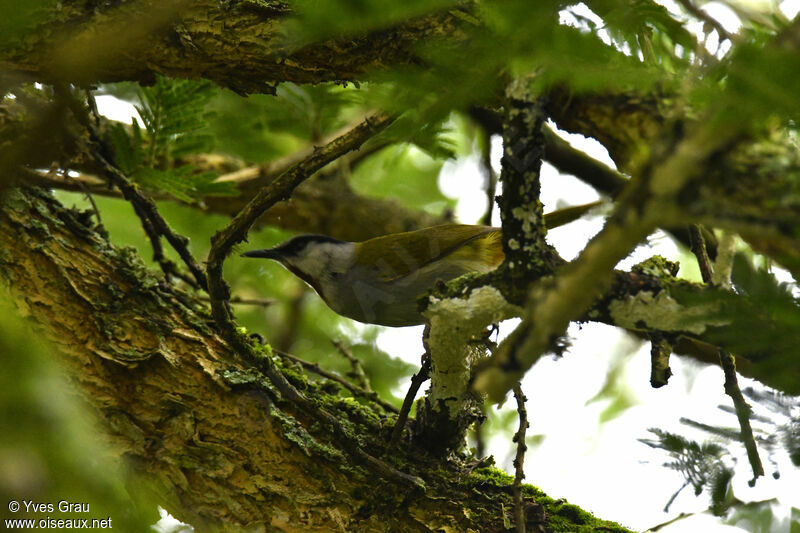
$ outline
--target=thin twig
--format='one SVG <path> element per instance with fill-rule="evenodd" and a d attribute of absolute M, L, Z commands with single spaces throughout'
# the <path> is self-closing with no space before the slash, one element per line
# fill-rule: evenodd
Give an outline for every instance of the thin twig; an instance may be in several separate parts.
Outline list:
<path fill-rule="evenodd" d="M 699 513 L 691 512 L 693 513 L 682 513 L 675 517 L 667 521 L 647 529 L 645 533 L 657 532 L 670 525 L 684 519 L 694 516 Z"/>
<path fill-rule="evenodd" d="M 684 489 L 690 484 L 690 480 L 686 480 L 683 484 L 670 498 L 666 503 L 664 509 L 663 507 L 663 512 L 667 513 L 675 500 Z"/>
<path fill-rule="evenodd" d="M 739 38 L 738 36 L 727 31 L 721 24 L 721 23 L 712 17 L 707 13 L 695 5 L 689 0 L 677 0 L 690 14 L 713 27 L 718 33 L 720 37 L 726 39 L 735 44 L 739 42 Z"/>
<path fill-rule="evenodd" d="M 125 199 L 131 203 L 142 222 L 145 230 L 154 248 L 154 255 L 164 269 L 165 267 L 163 250 L 160 245 L 159 239 L 162 235 L 175 250 L 187 266 L 201 288 L 206 289 L 207 285 L 205 275 L 188 249 L 188 239 L 173 230 L 159 212 L 155 203 L 141 192 L 112 162 L 111 150 L 96 127 L 98 120 L 92 121 L 84 108 L 75 99 L 67 87 L 57 86 L 56 90 L 60 97 L 64 98 L 76 118 L 86 129 L 90 136 L 91 143 L 87 151 L 98 164 L 109 182 L 121 191 Z M 96 112 L 97 107 L 91 94 L 87 93 L 88 104 L 92 113 Z"/>
<path fill-rule="evenodd" d="M 344 356 L 349 362 L 351 366 L 351 371 L 348 375 L 356 379 L 362 388 L 367 391 L 372 391 L 369 380 L 359 359 L 355 357 L 350 348 L 343 342 L 339 340 L 331 340 L 334 347 L 336 347 L 340 354 Z"/>
<path fill-rule="evenodd" d="M 754 476 L 751 483 L 755 483 L 757 478 L 764 475 L 763 465 L 760 458 L 750 422 L 751 408 L 745 399 L 739 387 L 735 364 L 735 358 L 727 351 L 720 349 L 718 353 L 720 364 L 723 369 L 725 378 L 724 390 L 732 399 L 740 427 L 740 435 L 746 449 L 748 457 Z M 690 231 L 693 252 L 697 258 L 703 280 L 706 284 L 730 284 L 729 264 L 735 248 L 735 236 L 724 235 L 720 243 L 720 251 L 718 257 L 718 261 L 713 271 L 707 254 L 700 226 L 692 224 Z"/>
<path fill-rule="evenodd" d="M 174 269 L 166 258 L 164 253 L 160 235 L 153 225 L 152 221 L 136 202 L 131 202 L 134 211 L 141 223 L 147 237 L 150 242 L 153 253 L 153 261 L 159 264 L 168 282 L 170 282 L 170 276 L 174 274 Z"/>
<path fill-rule="evenodd" d="M 265 298 L 245 298 L 234 296 L 228 301 L 232 304 L 250 305 L 266 307 L 271 306 L 276 304 L 276 300 Z M 199 299 L 205 301 L 210 301 L 210 298 L 206 296 L 200 296 Z"/>
<path fill-rule="evenodd" d="M 398 409 L 386 401 L 381 399 L 376 392 L 362 388 L 344 379 L 339 376 L 320 367 L 318 363 L 314 363 L 302 359 L 286 352 L 279 350 L 273 348 L 273 352 L 286 359 L 299 364 L 307 370 L 315 373 L 327 379 L 338 383 L 349 391 L 355 396 L 363 397 L 376 403 L 388 412 L 398 413 Z"/>
<path fill-rule="evenodd" d="M 481 156 L 481 165 L 485 175 L 486 185 L 487 209 L 480 223 L 487 226 L 492 226 L 492 219 L 495 202 L 497 179 L 497 175 L 492 167 L 491 160 L 491 134 L 484 129 L 483 148 Z"/>
<path fill-rule="evenodd" d="M 518 430 L 513 439 L 517 446 L 515 458 L 513 462 L 515 470 L 515 474 L 512 491 L 515 509 L 514 510 L 516 529 L 517 533 L 525 533 L 526 529 L 524 504 L 522 496 L 521 485 L 524 475 L 524 457 L 527 449 L 526 440 L 526 431 L 528 427 L 527 411 L 525 405 L 526 398 L 521 387 L 521 383 L 518 382 L 513 388 L 513 393 L 517 403 L 517 411 L 519 419 L 519 425 Z"/>
<path fill-rule="evenodd" d="M 703 281 L 708 284 L 712 284 L 713 273 L 706 246 L 705 240 L 699 225 L 694 224 L 689 227 L 690 234 L 691 250 L 697 258 L 698 264 Z"/>
<path fill-rule="evenodd" d="M 63 177 L 66 180 L 75 181 L 78 187 L 90 204 L 97 220 L 97 231 L 102 234 L 108 234 L 103 224 L 100 212 L 92 195 L 85 183 L 79 180 L 73 180 L 73 178 L 69 176 L 67 172 L 64 172 Z"/>
<path fill-rule="evenodd" d="M 392 449 L 399 441 L 406 424 L 411 408 L 421 385 L 429 378 L 431 369 L 431 363 L 430 358 L 426 352 L 419 371 L 412 377 L 410 386 L 407 392 L 391 434 L 388 444 L 387 449 Z"/>
<path fill-rule="evenodd" d="M 173 230 L 161 215 L 155 203 L 141 192 L 123 173 L 109 162 L 99 151 L 94 151 L 93 156 L 102 167 L 110 182 L 120 190 L 125 198 L 133 205 L 135 211 L 142 221 L 154 249 L 154 257 L 165 269 L 165 261 L 163 250 L 158 243 L 162 235 L 178 254 L 189 269 L 199 287 L 206 289 L 207 285 L 205 274 L 196 261 L 188 248 L 189 239 Z"/>
<path fill-rule="evenodd" d="M 749 418 L 752 410 L 742 394 L 738 382 L 735 365 L 735 359 L 730 353 L 724 350 L 719 350 L 720 363 L 724 371 L 725 379 L 724 388 L 726 393 L 732 398 L 739 423 L 741 438 L 745 446 L 749 460 L 754 476 L 750 483 L 754 484 L 757 478 L 764 475 L 764 469 L 758 451 Z"/>

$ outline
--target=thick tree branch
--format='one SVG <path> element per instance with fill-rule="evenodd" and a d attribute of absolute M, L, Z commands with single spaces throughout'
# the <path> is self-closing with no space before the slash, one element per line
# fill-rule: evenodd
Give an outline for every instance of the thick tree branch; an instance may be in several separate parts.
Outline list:
<path fill-rule="evenodd" d="M 157 74 L 175 77 L 204 78 L 240 93 L 261 93 L 273 91 L 276 83 L 283 81 L 306 83 L 360 79 L 370 70 L 415 62 L 413 47 L 421 41 L 454 33 L 464 23 L 457 8 L 420 17 L 397 26 L 346 39 L 334 39 L 298 47 L 287 38 L 285 22 L 294 13 L 289 4 L 282 2 L 256 2 L 237 0 L 221 3 L 214 0 L 153 2 L 149 0 L 137 0 L 121 4 L 97 4 L 81 2 L 64 2 L 48 11 L 43 9 L 39 30 L 0 52 L 0 67 L 7 71 L 23 72 L 42 81 L 61 81 L 87 84 L 131 80 L 147 83 Z"/>

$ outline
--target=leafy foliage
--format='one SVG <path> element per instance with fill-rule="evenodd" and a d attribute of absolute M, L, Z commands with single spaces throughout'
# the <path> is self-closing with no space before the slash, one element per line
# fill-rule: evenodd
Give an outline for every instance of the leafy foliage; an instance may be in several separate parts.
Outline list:
<path fill-rule="evenodd" d="M 229 91 L 220 91 L 209 107 L 214 111 L 208 122 L 214 131 L 220 151 L 253 162 L 265 162 L 287 154 L 309 143 L 317 143 L 358 118 L 366 112 L 360 105 L 363 99 L 363 93 L 354 87 L 325 84 L 303 86 L 287 83 L 278 87 L 275 95 L 252 95 L 245 99 Z"/>
<path fill-rule="evenodd" d="M 216 182 L 217 175 L 212 172 L 197 172 L 191 165 L 179 163 L 186 156 L 211 150 L 215 140 L 207 125 L 208 113 L 205 108 L 217 92 L 210 83 L 184 80 L 175 80 L 159 77 L 154 87 L 140 87 L 137 94 L 138 103 L 135 107 L 142 120 L 144 132 L 135 119 L 130 132 L 121 124 L 115 124 L 110 128 L 109 137 L 115 153 L 115 161 L 119 168 L 135 181 L 150 189 L 165 192 L 185 202 L 191 202 L 198 197 L 235 194 L 235 190 L 231 184 Z"/>
<path fill-rule="evenodd" d="M 709 332 L 709 337 L 716 342 L 728 347 L 730 351 L 746 356 L 765 373 L 773 374 L 777 382 L 784 385 L 783 390 L 791 394 L 800 393 L 800 382 L 796 373 L 792 370 L 800 341 L 800 301 L 792 295 L 790 285 L 779 283 L 772 274 L 764 270 L 757 270 L 745 255 L 739 253 L 734 259 L 732 277 L 734 292 L 718 289 L 692 294 L 676 292 L 682 302 L 691 305 L 701 305 L 710 311 L 701 318 L 727 324 L 725 328 Z"/>
<path fill-rule="evenodd" d="M 697 495 L 706 490 L 710 496 L 714 513 L 721 516 L 735 502 L 740 515 L 738 519 L 751 518 L 753 514 L 736 501 L 731 492 L 731 482 L 737 472 L 728 464 L 736 462 L 736 447 L 743 449 L 739 428 L 707 424 L 687 418 L 682 418 L 681 423 L 712 435 L 716 441 L 700 444 L 681 435 L 654 429 L 649 429 L 657 438 L 653 440 L 641 440 L 651 447 L 665 450 L 674 460 L 664 465 L 680 472 L 688 484 L 692 485 Z M 748 386 L 742 392 L 757 409 L 757 413 L 751 415 L 754 433 L 759 448 L 767 453 L 768 458 L 774 469 L 773 476 L 777 480 L 780 476 L 778 468 L 779 461 L 775 457 L 779 454 L 785 454 L 794 466 L 800 466 L 800 404 L 797 399 L 772 391 L 760 391 Z M 732 424 L 736 424 L 736 412 L 731 406 L 722 405 L 718 408 L 728 415 Z M 680 488 L 667 505 L 668 507 L 683 487 Z"/>
<path fill-rule="evenodd" d="M 667 432 L 652 427 L 649 431 L 655 435 L 656 439 L 639 439 L 644 443 L 651 447 L 665 450 L 673 460 L 664 464 L 666 467 L 677 471 L 685 478 L 685 484 L 677 491 L 666 505 L 665 511 L 667 511 L 677 495 L 688 485 L 692 485 L 697 496 L 706 490 L 709 494 L 715 514 L 722 514 L 729 503 L 728 498 L 733 471 L 723 460 L 727 453 L 726 449 L 721 445 L 709 442 L 701 444 L 674 433 Z"/>

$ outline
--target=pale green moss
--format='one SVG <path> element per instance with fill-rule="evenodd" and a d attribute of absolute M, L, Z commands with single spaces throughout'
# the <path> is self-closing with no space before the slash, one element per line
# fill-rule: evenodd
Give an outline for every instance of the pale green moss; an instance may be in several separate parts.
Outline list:
<path fill-rule="evenodd" d="M 660 278 L 667 277 L 671 278 L 676 276 L 680 268 L 679 262 L 670 261 L 660 255 L 655 255 L 632 267 L 632 271 Z"/>

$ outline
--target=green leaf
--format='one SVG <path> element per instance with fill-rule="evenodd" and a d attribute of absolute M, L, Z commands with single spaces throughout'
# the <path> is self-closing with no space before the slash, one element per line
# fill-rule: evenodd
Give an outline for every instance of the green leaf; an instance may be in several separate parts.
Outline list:
<path fill-rule="evenodd" d="M 211 112 L 206 109 L 211 100 L 218 94 L 218 90 L 209 82 L 200 82 L 189 80 L 180 80 L 158 77 L 156 83 L 150 87 L 140 87 L 138 94 L 139 104 L 135 106 L 148 133 L 148 165 L 155 166 L 159 161 L 183 157 L 190 154 L 210 151 L 214 145 L 214 137 L 207 125 Z"/>
<path fill-rule="evenodd" d="M 229 91 L 222 91 L 209 107 L 215 112 L 210 118 L 209 125 L 217 140 L 220 151 L 254 162 L 265 162 L 290 153 L 310 143 L 319 143 L 321 139 L 333 134 L 365 113 L 362 104 L 364 93 L 354 87 L 345 87 L 333 84 L 324 84 L 309 86 L 286 83 L 278 87 L 275 95 L 252 95 L 245 99 Z"/>
<path fill-rule="evenodd" d="M 192 165 L 180 165 L 176 160 L 193 154 L 211 151 L 214 145 L 214 136 L 207 124 L 212 113 L 207 110 L 208 104 L 219 92 L 211 83 L 185 80 L 175 80 L 159 77 L 153 87 L 140 87 L 136 93 L 138 102 L 135 107 L 142 121 L 144 129 L 134 120 L 129 132 L 123 124 L 114 124 L 109 128 L 108 136 L 114 151 L 115 164 L 134 181 L 149 189 L 167 193 L 185 202 L 192 202 L 199 197 L 238 194 L 234 183 L 216 183 L 217 174 L 210 172 L 198 172 Z"/>
<path fill-rule="evenodd" d="M 678 434 L 664 431 L 657 428 L 650 428 L 649 431 L 655 435 L 657 439 L 640 439 L 641 442 L 653 448 L 665 450 L 673 460 L 663 466 L 675 470 L 683 476 L 687 484 L 691 484 L 697 496 L 707 490 L 712 500 L 712 508 L 716 514 L 724 511 L 729 502 L 730 483 L 733 475 L 732 469 L 725 465 L 722 459 L 728 453 L 726 449 L 718 444 L 708 442 L 701 445 Z M 682 488 L 681 486 L 667 505 L 667 509 Z"/>
<path fill-rule="evenodd" d="M 123 173 L 130 175 L 136 172 L 142 164 L 142 157 L 143 151 L 141 133 L 138 122 L 134 119 L 131 129 L 131 134 L 128 133 L 124 125 L 119 123 L 113 123 L 108 132 L 109 139 L 114 153 L 114 159 L 117 166 Z"/>
<path fill-rule="evenodd" d="M 134 180 L 147 188 L 168 193 L 178 199 L 188 203 L 194 202 L 197 197 L 212 196 L 236 195 L 238 192 L 232 183 L 222 182 L 215 182 L 217 175 L 212 172 L 197 173 L 191 165 L 185 165 L 180 167 L 166 170 L 146 167 L 141 169 L 131 176 Z"/>

